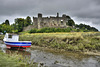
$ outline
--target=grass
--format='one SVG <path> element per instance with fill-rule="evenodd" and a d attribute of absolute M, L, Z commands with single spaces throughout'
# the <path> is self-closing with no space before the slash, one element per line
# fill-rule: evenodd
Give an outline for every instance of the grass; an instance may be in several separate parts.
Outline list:
<path fill-rule="evenodd" d="M 44 47 L 48 47 L 52 48 L 63 49 L 69 51 L 86 51 L 84 52 L 88 51 L 92 51 L 97 50 L 95 51 L 100 51 L 100 32 L 70 32 L 64 33 L 66 32 L 54 33 L 36 33 L 30 34 L 26 32 L 22 33 L 20 33 L 21 35 L 20 34 L 20 39 L 18 40 L 23 41 L 32 41 L 32 45 L 34 45 Z M 0 39 L 3 39 L 4 36 L 2 35 L 0 35 Z"/>
<path fill-rule="evenodd" d="M 24 57 L 21 55 L 20 55 L 16 52 L 12 54 L 6 54 L 0 51 L 0 67 L 34 67 L 32 66 L 37 67 L 37 63 L 32 64 L 34 63 L 32 62 L 33 63 L 29 63 L 26 61 L 28 60 L 24 58 L 26 57 Z"/>
<path fill-rule="evenodd" d="M 37 33 L 31 34 L 27 33 L 20 35 L 20 40 L 25 41 L 25 40 L 28 41 L 32 41 L 32 45 L 34 45 L 44 47 L 48 47 L 53 48 L 62 49 L 70 51 L 90 51 L 95 50 L 100 51 L 100 32 L 71 32 L 67 33 L 61 32 L 63 33 Z"/>
<path fill-rule="evenodd" d="M 75 51 L 82 52 L 86 52 L 90 51 L 94 52 L 99 51 L 100 53 L 100 32 L 76 32 L 62 33 L 64 32 L 60 33 L 36 33 L 32 34 L 26 33 L 24 31 L 24 35 L 23 33 L 21 33 L 20 38 L 21 41 L 32 41 L 32 45 L 40 46 L 41 47 L 45 47 L 57 49 L 63 49 L 67 51 L 73 51 L 77 52 Z M 35 64 L 31 63 L 27 63 L 26 60 L 28 60 L 24 58 L 20 55 L 17 55 L 17 53 L 9 55 L 5 54 L 0 51 L 0 67 L 37 67 L 37 63 Z M 0 35 L 0 39 L 3 39 L 4 35 Z"/>
<path fill-rule="evenodd" d="M 0 40 L 3 40 L 4 36 L 5 35 L 0 35 Z"/>

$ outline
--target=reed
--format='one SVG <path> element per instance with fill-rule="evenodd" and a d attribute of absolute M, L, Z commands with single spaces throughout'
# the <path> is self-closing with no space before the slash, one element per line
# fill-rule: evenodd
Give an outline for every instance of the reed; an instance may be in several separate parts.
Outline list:
<path fill-rule="evenodd" d="M 24 57 L 21 55 L 19 55 L 17 51 L 14 53 L 6 54 L 0 51 L 0 67 L 37 67 L 37 63 L 32 62 L 30 63 L 28 62 L 29 58 Z M 33 63 L 34 63 L 34 64 L 33 65 Z"/>
<path fill-rule="evenodd" d="M 4 36 L 5 35 L 0 35 L 0 40 L 3 40 Z"/>
<path fill-rule="evenodd" d="M 53 48 L 62 49 L 70 51 L 90 51 L 95 50 L 99 51 L 100 49 L 100 32 L 70 32 L 68 33 L 63 32 L 59 33 L 35 33 L 31 34 L 27 33 L 20 35 L 20 40 L 26 41 L 24 40 L 28 41 L 32 41 L 32 45 L 34 45 L 44 47 L 48 47 Z"/>

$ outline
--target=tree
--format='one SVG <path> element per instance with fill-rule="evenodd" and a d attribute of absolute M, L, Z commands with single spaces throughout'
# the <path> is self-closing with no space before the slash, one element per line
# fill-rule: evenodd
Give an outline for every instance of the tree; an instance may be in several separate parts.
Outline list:
<path fill-rule="evenodd" d="M 0 23 L 0 32 L 2 32 L 1 27 L 2 29 L 2 25 Z"/>
<path fill-rule="evenodd" d="M 75 24 L 75 23 L 72 19 L 67 21 L 69 22 L 67 24 L 70 26 L 74 26 Z"/>
<path fill-rule="evenodd" d="M 97 32 L 99 30 L 95 28 L 88 25 L 82 24 L 82 23 L 78 25 L 76 23 L 75 27 L 80 29 L 81 31 L 88 32 L 93 31 Z"/>
<path fill-rule="evenodd" d="M 32 22 L 30 17 L 28 15 L 24 21 L 24 25 L 25 27 L 29 25 L 31 25 Z"/>
<path fill-rule="evenodd" d="M 24 26 L 24 21 L 26 21 L 22 18 L 18 18 L 16 19 L 15 20 L 15 24 L 18 31 L 19 32 L 21 32 L 22 31 Z"/>
<path fill-rule="evenodd" d="M 27 26 L 31 24 L 32 22 L 30 17 L 28 15 L 26 18 Z"/>
<path fill-rule="evenodd" d="M 4 20 L 6 21 L 1 24 L 3 24 L 10 25 L 9 20 Z"/>
<path fill-rule="evenodd" d="M 10 25 L 9 20 L 5 20 L 5 24 L 8 25 Z"/>
<path fill-rule="evenodd" d="M 2 24 L 1 29 L 2 32 L 4 33 L 8 32 L 6 33 L 11 33 L 12 31 L 12 27 L 10 25 Z"/>

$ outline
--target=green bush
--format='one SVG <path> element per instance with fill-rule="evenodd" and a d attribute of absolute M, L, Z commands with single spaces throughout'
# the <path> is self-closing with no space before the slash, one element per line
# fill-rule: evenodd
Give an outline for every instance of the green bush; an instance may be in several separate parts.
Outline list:
<path fill-rule="evenodd" d="M 36 33 L 37 31 L 37 29 L 32 29 L 28 32 L 31 33 Z"/>
<path fill-rule="evenodd" d="M 71 32 L 72 30 L 73 29 L 69 27 L 67 28 L 46 28 L 36 29 L 32 29 L 28 32 L 31 33 L 44 33 L 57 32 Z"/>

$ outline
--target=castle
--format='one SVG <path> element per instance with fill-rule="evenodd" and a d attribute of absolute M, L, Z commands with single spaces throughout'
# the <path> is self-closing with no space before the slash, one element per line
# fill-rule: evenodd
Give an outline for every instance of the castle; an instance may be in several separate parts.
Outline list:
<path fill-rule="evenodd" d="M 49 16 L 51 17 L 42 17 L 42 14 L 40 13 L 38 13 L 38 17 L 33 17 L 33 27 L 39 29 L 45 27 L 47 27 L 52 28 L 50 27 L 59 28 L 67 28 L 68 27 L 67 22 L 68 24 L 68 20 L 72 20 L 70 17 L 64 14 L 63 13 L 62 17 L 59 17 L 59 13 L 58 12 L 56 17 Z"/>

